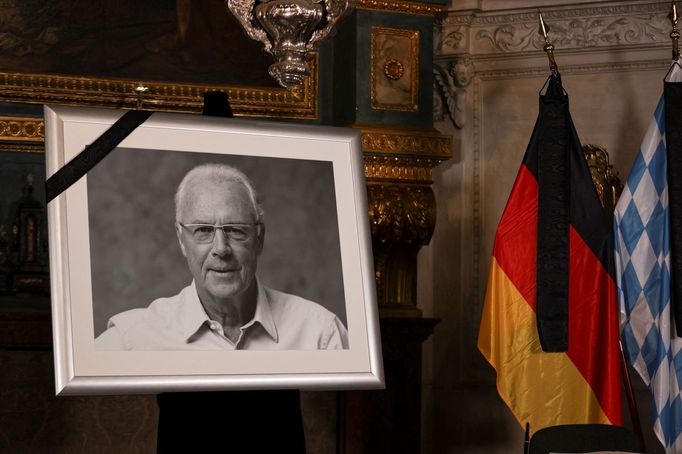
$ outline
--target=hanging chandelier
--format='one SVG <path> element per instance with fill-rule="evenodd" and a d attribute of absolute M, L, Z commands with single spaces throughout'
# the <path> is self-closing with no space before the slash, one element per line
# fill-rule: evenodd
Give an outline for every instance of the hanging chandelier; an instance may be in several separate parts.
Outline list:
<path fill-rule="evenodd" d="M 318 50 L 319 42 L 329 36 L 338 20 L 352 10 L 354 0 L 226 0 L 227 7 L 240 23 L 249 37 L 262 43 L 266 51 L 273 55 L 275 62 L 268 69 L 269 74 L 283 87 L 291 89 L 303 82 L 311 74 L 307 62 L 307 54 Z"/>

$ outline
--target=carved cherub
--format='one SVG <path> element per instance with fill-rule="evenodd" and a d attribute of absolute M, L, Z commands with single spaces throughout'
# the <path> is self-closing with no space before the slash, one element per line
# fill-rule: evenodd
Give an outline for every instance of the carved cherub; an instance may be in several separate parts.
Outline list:
<path fill-rule="evenodd" d="M 440 65 L 434 64 L 434 80 L 439 87 L 446 104 L 449 115 L 456 127 L 460 129 L 465 125 L 466 119 L 464 109 L 464 104 L 468 86 L 472 81 L 474 74 L 474 66 L 471 57 L 467 55 L 462 55 L 450 64 L 447 71 Z"/>

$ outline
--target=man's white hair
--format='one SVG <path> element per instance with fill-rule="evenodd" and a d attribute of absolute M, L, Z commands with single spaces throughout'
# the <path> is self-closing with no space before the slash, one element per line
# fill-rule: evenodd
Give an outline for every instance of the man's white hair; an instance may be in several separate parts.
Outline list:
<path fill-rule="evenodd" d="M 256 223 L 261 223 L 264 216 L 264 212 L 258 198 L 254 185 L 244 173 L 234 167 L 224 164 L 209 163 L 197 166 L 192 169 L 184 176 L 177 189 L 175 195 L 175 214 L 176 222 L 179 222 L 182 209 L 184 206 L 188 184 L 195 180 L 199 180 L 205 182 L 224 182 L 233 181 L 242 184 L 246 189 L 253 207 L 256 214 Z"/>

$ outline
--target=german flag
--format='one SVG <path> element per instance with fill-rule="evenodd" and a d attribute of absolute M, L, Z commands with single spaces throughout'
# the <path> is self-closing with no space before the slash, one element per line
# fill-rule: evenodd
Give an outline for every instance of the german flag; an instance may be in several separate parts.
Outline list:
<path fill-rule="evenodd" d="M 551 425 L 593 423 L 622 425 L 617 294 L 614 277 L 612 234 L 610 224 L 601 206 L 568 110 L 568 98 L 562 89 L 560 76 L 551 76 L 545 95 L 540 95 L 540 113 L 510 196 L 497 229 L 478 341 L 479 349 L 496 370 L 498 391 L 521 425 L 529 423 L 533 432 Z"/>

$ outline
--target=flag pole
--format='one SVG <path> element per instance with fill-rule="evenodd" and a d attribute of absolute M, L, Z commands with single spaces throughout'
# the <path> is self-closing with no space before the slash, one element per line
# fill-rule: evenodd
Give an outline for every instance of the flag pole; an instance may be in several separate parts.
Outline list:
<path fill-rule="evenodd" d="M 549 26 L 545 22 L 543 18 L 542 14 L 540 10 L 538 10 L 539 18 L 539 28 L 538 33 L 542 35 L 545 41 L 544 50 L 546 53 L 549 60 L 549 67 L 551 72 L 553 76 L 557 76 L 559 74 L 557 65 L 553 54 L 554 48 L 553 44 L 549 40 Z"/>
<path fill-rule="evenodd" d="M 626 361 L 623 346 L 621 340 L 619 340 L 620 355 L 621 371 L 623 380 L 625 387 L 626 395 L 630 412 L 633 429 L 638 439 L 641 451 L 646 453 L 646 447 L 643 435 L 637 404 L 635 399 L 629 372 Z"/>
<path fill-rule="evenodd" d="M 675 61 L 679 60 L 680 55 L 678 42 L 680 37 L 680 33 L 677 28 L 677 23 L 679 19 L 678 13 L 675 0 L 672 0 L 671 10 L 668 16 L 672 24 L 672 30 L 670 34 L 670 38 L 672 39 L 672 60 Z"/>

